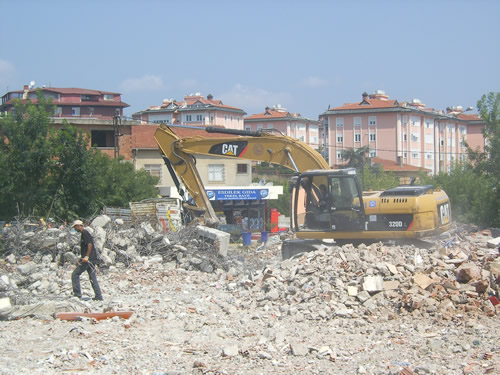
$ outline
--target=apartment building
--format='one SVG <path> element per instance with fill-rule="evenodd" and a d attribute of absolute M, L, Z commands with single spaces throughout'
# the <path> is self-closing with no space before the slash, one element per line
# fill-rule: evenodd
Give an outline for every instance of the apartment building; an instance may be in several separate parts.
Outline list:
<path fill-rule="evenodd" d="M 121 94 L 114 92 L 77 88 L 35 87 L 34 81 L 29 85 L 25 85 L 23 90 L 9 91 L 1 97 L 0 112 L 13 112 L 16 100 L 26 101 L 28 100 L 35 104 L 38 102 L 37 90 L 39 90 L 45 98 L 51 99 L 54 105 L 54 112 L 51 119 L 55 128 L 60 128 L 65 121 L 78 128 L 89 135 L 89 146 L 96 147 L 106 154 L 112 157 L 122 155 L 129 161 L 132 155 L 131 130 L 131 125 L 139 123 L 137 122 L 123 119 L 123 109 L 130 106 L 121 100 Z"/>
<path fill-rule="evenodd" d="M 320 149 L 320 126 L 322 125 L 320 121 L 309 119 L 302 116 L 298 113 L 291 113 L 278 104 L 272 107 L 266 107 L 264 113 L 255 114 L 245 117 L 244 122 L 245 130 L 257 131 L 258 130 L 269 130 L 274 129 L 285 135 L 298 139 L 308 144 L 315 149 Z"/>
<path fill-rule="evenodd" d="M 131 117 L 144 123 L 163 123 L 168 125 L 172 124 L 196 126 L 222 126 L 226 128 L 239 129 L 243 129 L 243 118 L 246 114 L 242 109 L 223 104 L 221 100 L 214 99 L 210 93 L 205 99 L 200 93 L 196 93 L 185 96 L 183 101 L 177 101 L 174 99 L 164 99 L 160 106 L 152 106 L 145 110 L 134 113 Z"/>
<path fill-rule="evenodd" d="M 463 107 L 452 107 L 443 112 L 428 107 L 417 98 L 407 103 L 392 99 L 382 90 L 378 90 L 373 94 L 363 93 L 361 102 L 347 103 L 338 107 L 330 108 L 320 116 L 323 126 L 322 139 L 327 159 L 332 166 L 345 163 L 343 152 L 350 147 L 356 149 L 368 145 L 370 157 L 375 157 L 396 162 L 401 165 L 405 164 L 430 170 L 432 174 L 447 171 L 458 161 L 465 160 L 467 151 L 464 142 L 481 145 L 477 134 L 478 130 L 485 125 L 477 115 L 464 114 Z"/>

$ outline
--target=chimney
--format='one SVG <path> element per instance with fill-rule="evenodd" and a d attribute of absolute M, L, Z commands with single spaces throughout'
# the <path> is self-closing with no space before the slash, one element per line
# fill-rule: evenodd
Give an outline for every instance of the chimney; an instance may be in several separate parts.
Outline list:
<path fill-rule="evenodd" d="M 213 95 L 212 94 L 208 94 L 207 96 L 207 100 L 211 100 L 209 101 L 213 100 Z"/>
<path fill-rule="evenodd" d="M 402 167 L 403 165 L 403 158 L 401 156 L 397 156 L 397 162 L 398 166 Z"/>
<path fill-rule="evenodd" d="M 362 93 L 362 96 L 363 100 L 367 100 L 368 98 L 368 94 L 366 91 Z"/>

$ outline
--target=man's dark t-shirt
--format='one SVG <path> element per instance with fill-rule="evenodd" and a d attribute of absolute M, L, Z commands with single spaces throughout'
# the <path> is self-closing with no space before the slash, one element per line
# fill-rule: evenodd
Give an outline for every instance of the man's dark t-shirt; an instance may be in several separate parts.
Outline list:
<path fill-rule="evenodd" d="M 92 249 L 91 253 L 89 257 L 89 260 L 94 262 L 97 261 L 97 255 L 93 239 L 91 235 L 87 230 L 83 229 L 81 233 L 81 257 L 84 258 L 87 254 L 88 244 L 92 242 Z"/>

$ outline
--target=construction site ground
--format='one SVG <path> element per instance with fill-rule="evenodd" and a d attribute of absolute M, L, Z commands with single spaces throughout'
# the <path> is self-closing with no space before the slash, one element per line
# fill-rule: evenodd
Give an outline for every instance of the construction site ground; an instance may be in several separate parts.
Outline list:
<path fill-rule="evenodd" d="M 500 374 L 500 322 L 497 301 L 500 264 L 495 232 L 456 230 L 433 240 L 428 247 L 377 243 L 357 246 L 329 244 L 287 260 L 281 261 L 280 245 L 283 238 L 272 235 L 266 245 L 254 240 L 250 246 L 232 243 L 225 258 L 218 256 L 217 246 L 195 236 L 189 226 L 176 233 L 164 233 L 150 226 L 112 227 L 106 223 L 103 234 L 96 225 L 94 233 L 108 259 L 99 266 L 98 280 L 104 295 L 104 301 L 80 300 L 71 295 L 71 279 L 79 236 L 69 231 L 3 234 L 10 251 L 0 261 L 0 374 L 256 374 Z M 57 312 L 112 312 L 131 311 L 131 318 L 61 320 L 54 317 Z M 85 297 L 94 297 L 86 274 L 81 279 Z"/>

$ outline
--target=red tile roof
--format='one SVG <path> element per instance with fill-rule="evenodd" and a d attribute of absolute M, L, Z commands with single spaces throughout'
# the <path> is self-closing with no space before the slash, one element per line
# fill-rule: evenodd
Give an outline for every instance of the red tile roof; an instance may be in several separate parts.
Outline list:
<path fill-rule="evenodd" d="M 288 112 L 279 111 L 273 110 L 269 110 L 269 111 L 257 114 L 255 114 L 245 117 L 245 120 L 254 119 L 274 119 L 292 117 L 294 116 Z"/>
<path fill-rule="evenodd" d="M 64 88 L 44 87 L 46 88 L 41 88 L 42 91 L 48 91 L 55 92 L 63 94 L 67 94 L 88 95 L 103 95 L 105 94 L 110 95 L 108 94 L 115 95 L 120 95 L 120 93 L 104 91 L 100 90 L 85 89 L 79 88 Z M 33 92 L 37 90 L 35 90 L 30 90 L 30 92 Z"/>
<path fill-rule="evenodd" d="M 371 159 L 372 163 L 376 163 L 382 165 L 384 171 L 392 171 L 396 172 L 411 171 L 419 171 L 421 170 L 426 171 L 430 171 L 430 170 L 426 168 L 418 167 L 406 164 L 403 164 L 403 166 L 398 166 L 400 165 L 396 162 L 391 160 L 383 159 L 376 157 L 375 157 Z"/>
<path fill-rule="evenodd" d="M 356 103 L 346 103 L 342 106 L 328 109 L 331 111 L 348 110 L 361 110 L 365 109 L 367 110 L 377 108 L 393 108 L 399 106 L 398 100 L 393 100 L 371 99 L 364 99 L 363 101 Z"/>
<path fill-rule="evenodd" d="M 53 104 L 60 107 L 68 106 L 89 107 L 99 107 L 103 106 L 114 107 L 129 107 L 129 104 L 122 101 L 111 101 L 113 100 L 107 101 L 102 100 L 100 101 L 67 101 L 67 99 L 62 102 L 58 100 L 53 100 Z M 20 100 L 21 103 L 27 103 L 28 99 L 19 99 L 13 98 L 2 104 L 5 105 L 14 105 L 15 100 Z M 28 101 L 34 104 L 38 104 L 38 99 L 33 98 Z"/>
<path fill-rule="evenodd" d="M 160 125 L 132 125 L 132 149 L 158 149 L 158 145 L 153 136 Z M 201 127 L 197 129 L 171 126 L 169 127 L 181 138 L 200 136 L 206 138 L 221 138 L 228 137 L 228 134 L 214 133 L 209 133 L 205 131 L 205 128 Z"/>
<path fill-rule="evenodd" d="M 469 121 L 479 121 L 482 119 L 479 115 L 475 114 L 462 114 L 464 113 L 457 115 L 457 119 L 458 118 L 462 120 Z"/>

